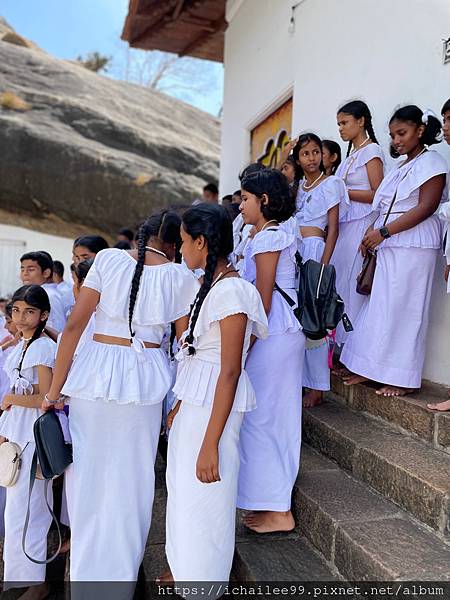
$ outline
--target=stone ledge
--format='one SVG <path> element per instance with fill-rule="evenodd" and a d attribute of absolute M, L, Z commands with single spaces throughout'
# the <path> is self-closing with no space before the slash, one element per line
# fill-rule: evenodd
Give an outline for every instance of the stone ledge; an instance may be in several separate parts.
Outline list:
<path fill-rule="evenodd" d="M 450 457 L 424 443 L 395 431 L 367 416 L 353 412 L 342 405 L 326 402 L 321 406 L 304 411 L 304 422 L 303 429 L 305 442 L 337 462 L 339 466 L 351 472 L 359 479 L 369 484 L 387 498 L 396 503 L 424 523 L 443 534 L 448 534 L 448 528 L 450 489 Z"/>

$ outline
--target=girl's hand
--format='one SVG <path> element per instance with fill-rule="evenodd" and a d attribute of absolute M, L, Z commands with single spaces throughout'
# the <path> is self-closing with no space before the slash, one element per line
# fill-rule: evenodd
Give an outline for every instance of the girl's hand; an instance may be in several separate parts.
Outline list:
<path fill-rule="evenodd" d="M 285 147 L 284 150 L 287 151 L 288 156 L 289 155 L 296 145 L 298 141 L 298 138 L 293 138 L 295 139 L 289 140 L 289 141 Z"/>
<path fill-rule="evenodd" d="M 176 405 L 170 410 L 167 417 L 166 428 L 167 430 L 171 429 L 172 425 L 173 425 L 173 421 L 179 410 L 181 406 L 181 401 L 178 401 Z"/>
<path fill-rule="evenodd" d="M 0 436 L 0 445 L 7 441 L 7 438 L 3 437 L 5 436 Z"/>
<path fill-rule="evenodd" d="M 13 403 L 10 394 L 6 394 L 8 395 L 5 395 L 2 402 L 1 409 L 4 411 L 9 410 Z"/>
<path fill-rule="evenodd" d="M 218 446 L 216 445 L 211 445 L 203 443 L 198 456 L 196 467 L 196 473 L 197 479 L 203 483 L 211 483 L 220 481 Z"/>
<path fill-rule="evenodd" d="M 448 282 L 448 278 L 450 273 L 450 265 L 447 265 L 445 269 L 444 276 L 446 282 Z"/>
<path fill-rule="evenodd" d="M 367 250 L 374 250 L 384 239 L 382 235 L 380 234 L 379 230 L 372 230 L 365 235 L 362 241 L 362 246 Z"/>

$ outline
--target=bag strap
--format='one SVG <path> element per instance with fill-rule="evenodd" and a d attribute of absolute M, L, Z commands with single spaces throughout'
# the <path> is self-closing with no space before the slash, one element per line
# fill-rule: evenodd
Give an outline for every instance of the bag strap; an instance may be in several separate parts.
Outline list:
<path fill-rule="evenodd" d="M 32 461 L 30 472 L 30 478 L 27 511 L 23 530 L 22 541 L 22 550 L 27 558 L 34 563 L 39 564 L 47 564 L 53 561 L 59 554 L 62 544 L 62 539 L 60 526 L 55 514 L 48 501 L 48 489 L 49 483 L 53 480 L 49 479 L 46 479 L 44 493 L 47 506 L 52 518 L 56 525 L 59 539 L 58 547 L 54 554 L 49 558 L 44 560 L 39 560 L 34 558 L 28 554 L 25 548 L 26 536 L 28 529 L 30 517 L 30 507 L 31 497 L 36 477 L 37 465 L 37 452 L 35 449 Z"/>
<path fill-rule="evenodd" d="M 386 214 L 383 224 L 383 227 L 385 227 L 397 197 L 398 190 L 400 185 L 406 177 L 410 172 L 414 165 L 415 161 L 415 159 L 414 158 L 411 162 L 413 163 L 400 180 L 398 184 L 394 195 L 387 213 Z"/>
<path fill-rule="evenodd" d="M 289 305 L 292 309 L 293 306 L 295 306 L 295 302 L 283 289 L 279 287 L 277 283 L 275 281 L 274 285 L 274 289 L 280 293 L 280 294 L 285 300 Z"/>

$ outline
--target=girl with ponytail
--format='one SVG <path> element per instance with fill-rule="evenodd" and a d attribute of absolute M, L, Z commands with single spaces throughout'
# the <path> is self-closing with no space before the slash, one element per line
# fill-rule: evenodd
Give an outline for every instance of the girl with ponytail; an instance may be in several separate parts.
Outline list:
<path fill-rule="evenodd" d="M 21 587 L 32 584 L 33 589 L 29 596 L 39 598 L 49 594 L 45 580 L 46 570 L 45 565 L 39 565 L 32 562 L 24 555 L 21 544 L 23 527 L 27 510 L 29 481 L 29 474 L 35 447 L 33 429 L 34 422 L 42 413 L 40 409 L 44 396 L 49 391 L 57 344 L 43 334 L 50 311 L 50 303 L 48 295 L 42 287 L 37 285 L 26 285 L 15 291 L 12 300 L 12 319 L 23 338 L 7 357 L 4 368 L 10 380 L 11 393 L 4 396 L 2 405 L 3 413 L 0 419 L 0 432 L 2 443 L 6 439 L 19 445 L 22 450 L 21 473 L 15 485 L 7 488 L 5 513 L 4 572 L 5 589 L 12 587 Z M 43 480 L 36 480 L 31 497 L 30 523 L 27 536 L 27 545 L 33 549 L 33 555 L 39 559 L 45 560 L 47 551 L 47 536 L 52 520 L 45 501 Z"/>
<path fill-rule="evenodd" d="M 266 334 L 267 320 L 259 294 L 253 286 L 239 277 L 228 258 L 233 248 L 232 224 L 226 209 L 220 205 L 200 204 L 186 211 L 181 219 L 182 255 L 189 269 L 203 269 L 205 274 L 192 306 L 188 328 L 183 336 L 176 382 L 173 390 L 177 403 L 169 416 L 170 429 L 166 480 L 168 489 L 166 551 L 170 572 L 163 575 L 159 581 L 228 581 L 234 552 L 237 485 L 239 469 L 239 432 L 244 415 L 255 408 L 255 395 L 244 366 L 252 335 L 260 338 Z"/>
<path fill-rule="evenodd" d="M 363 238 L 361 247 L 362 253 L 377 251 L 377 261 L 371 296 L 364 296 L 361 310 L 353 324 L 355 329 L 350 335 L 341 356 L 341 361 L 353 374 L 344 378 L 348 386 L 369 379 L 383 384 L 376 394 L 387 396 L 401 396 L 420 388 L 425 353 L 431 293 L 437 257 L 442 244 L 440 219 L 436 213 L 440 203 L 446 199 L 445 183 L 448 166 L 440 153 L 427 148 L 441 140 L 441 123 L 430 111 L 423 112 L 418 106 L 410 105 L 396 110 L 389 122 L 392 153 L 405 158 L 383 179 L 374 198 L 373 209 L 378 216 Z"/>
<path fill-rule="evenodd" d="M 51 403 L 57 403 L 67 396 L 70 402 L 70 423 L 73 447 L 72 479 L 68 499 L 71 527 L 71 581 L 130 581 L 126 592 L 132 597 L 149 530 L 154 492 L 154 462 L 160 433 L 162 404 L 171 384 L 171 376 L 168 358 L 160 344 L 170 323 L 175 322 L 179 336 L 185 328 L 190 307 L 198 288 L 198 282 L 184 266 L 172 263 L 167 254 L 174 249 L 172 242 L 160 244 L 154 236 L 155 218 L 151 217 L 140 227 L 137 250 L 105 249 L 97 254 L 84 282 L 61 339 L 56 361 L 53 382 L 47 397 Z M 95 309 L 94 333 L 73 358 L 79 340 Z M 164 233 L 169 221 L 162 223 L 158 216 L 158 228 Z M 100 505 L 102 509 L 101 520 L 95 514 Z M 115 540 L 115 551 L 111 553 L 111 540 Z"/>
<path fill-rule="evenodd" d="M 250 511 L 244 518 L 244 525 L 258 533 L 293 530 L 295 524 L 291 509 L 292 489 L 298 474 L 301 442 L 302 382 L 305 348 L 305 337 L 290 305 L 279 290 L 290 296 L 294 308 L 297 300 L 296 278 L 297 225 L 293 216 L 296 210 L 295 201 L 285 177 L 277 170 L 268 169 L 248 175 L 242 181 L 242 195 L 241 212 L 246 223 L 253 225 L 257 231 L 245 250 L 243 277 L 255 285 L 262 298 L 269 324 L 268 339 L 256 341 L 247 360 L 246 369 L 255 390 L 257 409 L 245 414 L 241 431 L 240 446 L 241 463 L 238 492 L 238 507 Z"/>
<path fill-rule="evenodd" d="M 337 122 L 341 138 L 348 143 L 347 157 L 336 170 L 336 175 L 344 180 L 350 199 L 350 209 L 340 218 L 339 235 L 333 257 L 333 262 L 336 268 L 336 287 L 345 304 L 346 311 L 351 321 L 355 320 L 362 303 L 362 296 L 356 293 L 356 279 L 362 265 L 362 258 L 358 248 L 368 227 L 373 221 L 372 203 L 375 193 L 383 178 L 384 158 L 374 132 L 371 113 L 367 105 L 358 99 L 344 105 L 337 112 Z M 335 336 L 339 345 L 344 343 L 348 336 L 340 322 Z"/>

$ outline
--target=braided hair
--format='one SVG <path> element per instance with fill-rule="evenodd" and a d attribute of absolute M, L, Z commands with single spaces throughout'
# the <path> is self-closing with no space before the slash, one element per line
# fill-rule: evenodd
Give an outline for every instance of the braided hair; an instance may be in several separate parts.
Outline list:
<path fill-rule="evenodd" d="M 208 251 L 203 282 L 191 307 L 189 332 L 185 340 L 188 345 L 188 352 L 192 355 L 196 353 L 193 345 L 194 337 L 194 331 L 199 315 L 201 307 L 212 286 L 215 271 L 219 259 L 227 259 L 233 250 L 233 232 L 231 219 L 225 208 L 221 205 L 201 204 L 188 209 L 183 215 L 182 224 L 185 232 L 195 240 L 201 235 L 206 239 Z"/>
<path fill-rule="evenodd" d="M 353 116 L 356 120 L 364 117 L 364 127 L 369 137 L 373 142 L 378 144 L 375 134 L 372 121 L 372 116 L 369 108 L 366 103 L 360 100 L 354 100 L 344 105 L 338 110 L 338 114 L 342 113 Z M 353 146 L 352 140 L 350 141 L 348 147 L 346 156 L 349 156 Z"/>
<path fill-rule="evenodd" d="M 15 302 L 22 301 L 31 306 L 38 309 L 42 312 L 50 313 L 51 308 L 48 295 L 44 288 L 38 285 L 25 285 L 18 289 L 13 295 L 11 302 L 11 306 L 14 306 Z M 24 348 L 17 369 L 20 377 L 23 364 L 26 353 L 33 342 L 40 338 L 47 324 L 47 319 L 40 321 L 27 345 Z"/>
<path fill-rule="evenodd" d="M 132 326 L 132 320 L 141 278 L 145 262 L 146 248 L 149 238 L 156 237 L 161 241 L 170 244 L 175 244 L 176 251 L 175 262 L 181 262 L 181 256 L 180 252 L 181 242 L 180 229 L 181 223 L 181 219 L 175 212 L 165 210 L 152 215 L 140 226 L 138 234 L 138 257 L 132 281 L 130 294 L 128 322 L 131 339 L 135 336 Z"/>
<path fill-rule="evenodd" d="M 336 154 L 337 157 L 335 162 L 332 165 L 331 170 L 331 174 L 334 175 L 342 160 L 341 155 L 341 148 L 339 144 L 333 140 L 323 139 L 322 142 L 322 146 L 327 149 L 330 155 Z"/>

